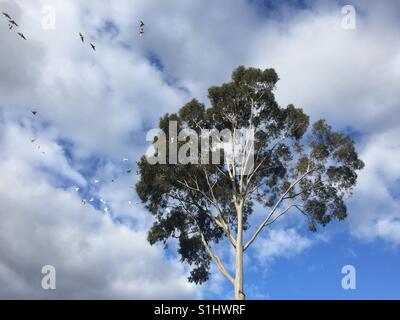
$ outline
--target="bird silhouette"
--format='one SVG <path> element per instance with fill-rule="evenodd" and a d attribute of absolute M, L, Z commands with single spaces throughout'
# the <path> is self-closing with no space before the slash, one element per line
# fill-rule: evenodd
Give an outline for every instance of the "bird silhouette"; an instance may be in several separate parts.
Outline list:
<path fill-rule="evenodd" d="M 23 34 L 19 32 L 17 33 L 22 39 L 27 40 Z"/>
<path fill-rule="evenodd" d="M 80 34 L 79 32 L 79 35 L 83 44 L 84 41 L 84 37 L 81 32 Z"/>
<path fill-rule="evenodd" d="M 2 13 L 7 19 L 12 20 L 11 16 L 7 13 L 6 12 L 2 12 Z"/>
<path fill-rule="evenodd" d="M 94 44 L 90 43 L 91 46 L 94 51 L 96 51 L 96 46 Z"/>
<path fill-rule="evenodd" d="M 144 27 L 145 25 L 143 21 L 141 19 L 140 24 L 140 28 L 139 35 L 142 37 L 144 34 Z"/>
<path fill-rule="evenodd" d="M 31 112 L 35 117 L 37 115 L 37 111 L 31 111 Z"/>
<path fill-rule="evenodd" d="M 9 23 L 18 27 L 18 24 L 13 20 L 9 20 Z"/>
<path fill-rule="evenodd" d="M 8 25 L 9 29 L 9 30 L 13 29 L 13 25 L 9 23 Z"/>

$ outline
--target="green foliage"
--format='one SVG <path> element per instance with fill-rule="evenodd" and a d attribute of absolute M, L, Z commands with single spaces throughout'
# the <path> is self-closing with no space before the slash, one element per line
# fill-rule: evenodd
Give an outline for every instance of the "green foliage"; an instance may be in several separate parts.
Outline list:
<path fill-rule="evenodd" d="M 357 171 L 363 168 L 364 164 L 358 157 L 353 140 L 347 135 L 335 132 L 324 120 L 317 121 L 309 131 L 309 118 L 301 109 L 294 106 L 280 107 L 275 100 L 273 91 L 279 78 L 274 69 L 261 70 L 240 66 L 233 73 L 231 82 L 208 89 L 211 106 L 207 108 L 196 100 L 191 101 L 180 109 L 177 114 L 167 114 L 160 119 L 160 129 L 169 134 L 169 121 L 178 121 L 178 131 L 184 128 L 190 128 L 200 134 L 201 129 L 236 129 L 253 127 L 256 131 L 255 138 L 255 173 L 242 179 L 238 174 L 231 180 L 225 162 L 219 165 L 181 164 L 160 164 L 152 165 L 143 157 L 138 164 L 141 178 L 136 187 L 139 196 L 148 209 L 155 216 L 155 222 L 148 235 L 148 239 L 151 244 L 161 241 L 166 245 L 169 238 L 177 238 L 181 259 L 193 267 L 189 280 L 196 283 L 202 283 L 208 279 L 211 258 L 205 248 L 201 235 L 207 243 L 217 243 L 227 236 L 223 229 L 215 224 L 214 217 L 221 216 L 231 231 L 235 231 L 237 227 L 237 216 L 233 199 L 239 197 L 244 200 L 244 229 L 248 227 L 247 223 L 255 203 L 261 204 L 267 209 L 272 207 L 289 188 L 284 200 L 294 202 L 296 211 L 305 215 L 311 231 L 316 231 L 318 225 L 324 226 L 334 219 L 343 220 L 347 215 L 345 196 L 350 194 L 357 181 Z M 298 184 L 291 185 L 300 178 Z"/>

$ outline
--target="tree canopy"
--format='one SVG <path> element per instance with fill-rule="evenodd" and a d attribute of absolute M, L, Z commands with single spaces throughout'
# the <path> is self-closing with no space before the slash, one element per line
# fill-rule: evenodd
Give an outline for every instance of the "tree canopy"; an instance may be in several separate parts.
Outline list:
<path fill-rule="evenodd" d="M 262 70 L 240 66 L 234 71 L 230 82 L 209 89 L 209 108 L 195 99 L 184 105 L 176 114 L 167 114 L 160 118 L 159 127 L 169 137 L 170 122 L 176 121 L 178 130 L 190 129 L 200 136 L 204 130 L 220 130 L 228 129 L 234 132 L 244 128 L 254 130 L 254 138 L 251 142 L 254 152 L 252 171 L 248 175 L 241 174 L 239 165 L 223 160 L 220 164 L 206 163 L 169 163 L 169 144 L 165 152 L 166 163 L 151 164 L 144 155 L 138 164 L 141 178 L 136 187 L 139 196 L 155 219 L 154 223 L 147 236 L 151 244 L 162 242 L 167 246 L 169 238 L 177 238 L 179 245 L 178 252 L 182 260 L 192 266 L 189 281 L 201 284 L 209 278 L 210 264 L 213 260 L 221 272 L 234 284 L 235 280 L 212 249 L 212 244 L 227 239 L 235 249 L 240 246 L 242 254 L 265 228 L 290 211 L 303 215 L 311 231 L 317 231 L 318 226 L 325 226 L 333 220 L 344 220 L 348 214 L 344 198 L 352 192 L 357 180 L 357 170 L 363 169 L 364 163 L 359 159 L 353 139 L 348 135 L 334 131 L 323 119 L 310 125 L 310 119 L 303 110 L 292 105 L 285 107 L 279 106 L 275 99 L 274 90 L 279 78 L 274 69 Z M 248 235 L 249 219 L 254 210 L 255 204 L 261 204 L 265 209 L 265 219 L 254 232 Z M 186 144 L 188 140 L 176 141 L 178 148 Z M 199 154 L 201 149 L 197 146 Z"/>

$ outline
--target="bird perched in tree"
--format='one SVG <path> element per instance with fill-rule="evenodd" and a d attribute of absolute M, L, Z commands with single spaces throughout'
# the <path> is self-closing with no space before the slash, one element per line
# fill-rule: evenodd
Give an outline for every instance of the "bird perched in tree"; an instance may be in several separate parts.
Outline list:
<path fill-rule="evenodd" d="M 19 32 L 17 33 L 22 39 L 27 40 L 23 34 Z"/>
<path fill-rule="evenodd" d="M 96 51 L 96 46 L 94 44 L 90 43 L 91 46 L 94 51 Z"/>
<path fill-rule="evenodd" d="M 9 23 L 18 27 L 18 24 L 13 20 L 9 20 Z"/>
<path fill-rule="evenodd" d="M 11 16 L 7 13 L 6 12 L 2 12 L 2 13 L 7 19 L 12 20 Z"/>
<path fill-rule="evenodd" d="M 84 40 L 84 37 L 82 33 L 79 33 L 80 38 L 83 44 Z"/>
<path fill-rule="evenodd" d="M 9 30 L 13 29 L 13 25 L 9 23 L 8 25 L 9 29 Z"/>
<path fill-rule="evenodd" d="M 31 112 L 35 117 L 37 115 L 37 111 L 31 111 Z"/>

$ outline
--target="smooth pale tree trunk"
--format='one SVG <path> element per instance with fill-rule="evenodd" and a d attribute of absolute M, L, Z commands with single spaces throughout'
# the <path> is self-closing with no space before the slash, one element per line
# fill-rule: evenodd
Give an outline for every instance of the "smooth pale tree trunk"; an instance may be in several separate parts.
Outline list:
<path fill-rule="evenodd" d="M 235 275 L 235 279 L 234 292 L 236 300 L 244 300 L 243 287 L 243 211 L 243 205 L 237 205 L 236 207 L 238 219 L 237 232 L 236 252 Z"/>

